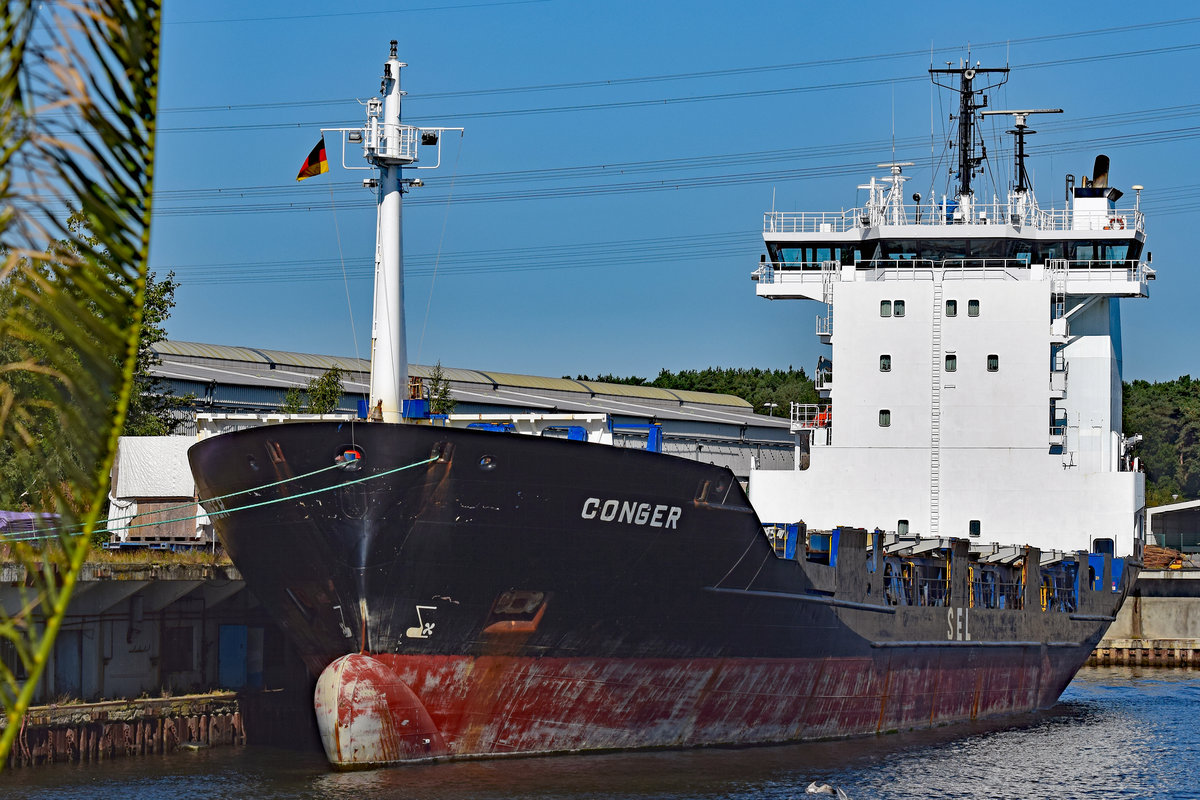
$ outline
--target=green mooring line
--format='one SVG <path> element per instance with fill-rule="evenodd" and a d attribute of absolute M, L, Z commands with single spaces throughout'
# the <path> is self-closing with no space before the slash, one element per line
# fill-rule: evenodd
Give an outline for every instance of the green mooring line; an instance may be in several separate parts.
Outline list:
<path fill-rule="evenodd" d="M 246 510 L 298 499 L 383 477 L 437 461 L 440 456 L 433 456 L 424 460 L 352 480 L 298 494 L 212 512 L 205 509 L 205 513 L 125 526 L 123 530 L 129 530 L 197 519 L 206 516 L 226 515 Z M 206 504 L 253 492 L 257 492 L 316 475 L 330 470 L 343 468 L 345 464 L 334 464 L 303 474 L 255 487 L 163 509 L 148 513 L 159 514 L 191 507 L 198 504 L 203 508 Z M 9 542 L 32 541 L 83 534 L 83 530 L 47 529 L 45 533 L 18 537 L 0 536 L 0 541 Z M 124 517 L 113 517 L 98 521 L 106 524 L 114 520 L 136 518 L 137 514 Z M 102 527 L 94 531 L 99 533 L 112 532 L 108 527 Z"/>

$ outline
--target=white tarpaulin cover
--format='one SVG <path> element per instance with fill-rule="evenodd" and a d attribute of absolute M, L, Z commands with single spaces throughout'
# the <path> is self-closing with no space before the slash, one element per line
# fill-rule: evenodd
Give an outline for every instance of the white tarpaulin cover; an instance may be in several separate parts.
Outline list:
<path fill-rule="evenodd" d="M 186 455 L 187 449 L 197 441 L 192 436 L 153 436 L 149 437 L 120 437 L 112 493 L 113 498 L 190 498 L 194 496 L 195 486 Z"/>

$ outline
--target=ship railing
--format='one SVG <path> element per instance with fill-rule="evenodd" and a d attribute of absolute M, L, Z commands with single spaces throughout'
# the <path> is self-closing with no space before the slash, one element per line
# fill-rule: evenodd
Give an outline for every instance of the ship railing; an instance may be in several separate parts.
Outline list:
<path fill-rule="evenodd" d="M 943 606 L 948 605 L 950 598 L 950 589 L 945 579 L 941 577 L 934 577 L 926 578 L 917 579 L 917 591 L 916 604 L 923 606 Z"/>
<path fill-rule="evenodd" d="M 1018 258 L 964 258 L 935 261 L 928 259 L 885 259 L 856 261 L 855 268 L 872 271 L 872 280 L 932 280 L 938 276 L 945 280 L 981 279 L 1018 280 L 1028 276 L 1030 264 L 1027 260 Z"/>
<path fill-rule="evenodd" d="M 871 270 L 871 280 L 933 280 L 938 268 L 937 262 L 925 259 L 879 259 L 855 261 L 856 270 Z"/>
<path fill-rule="evenodd" d="M 1027 259 L 1013 258 L 965 258 L 961 259 L 949 259 L 942 262 L 943 278 L 947 280 L 989 278 L 997 279 L 1018 280 L 1029 274 L 1030 263 Z"/>
<path fill-rule="evenodd" d="M 418 158 L 418 142 L 420 129 L 411 125 L 379 123 L 379 128 L 381 132 L 378 155 L 385 158 L 408 162 L 416 162 Z"/>
<path fill-rule="evenodd" d="M 805 429 L 828 428 L 832 426 L 832 404 L 804 404 L 793 402 L 791 406 L 791 426 L 793 430 Z"/>
<path fill-rule="evenodd" d="M 1135 230 L 1144 232 L 1144 214 L 1137 209 L 1117 209 L 1106 211 L 1032 208 L 1021 214 L 1015 214 L 1008 202 L 974 203 L 969 216 L 949 202 L 934 205 L 901 205 L 899 213 L 904 225 L 936 226 L 975 225 L 1004 225 L 1043 231 L 1092 230 L 1111 231 Z M 891 214 L 867 206 L 832 212 L 765 212 L 763 233 L 768 234 L 817 233 L 841 233 L 888 224 Z"/>
<path fill-rule="evenodd" d="M 1137 259 L 1116 259 L 1112 260 L 1065 260 L 1066 268 L 1066 278 L 1071 281 L 1080 280 L 1092 280 L 1103 281 L 1124 280 L 1130 282 L 1145 283 L 1148 275 L 1148 266 Z"/>
<path fill-rule="evenodd" d="M 831 212 L 764 212 L 764 233 L 837 233 L 855 229 L 858 225 L 858 216 L 867 213 L 864 209 L 853 209 L 849 211 Z"/>
<path fill-rule="evenodd" d="M 1004 582 L 985 580 L 977 578 L 972 583 L 972 607 L 981 608 L 1006 609 L 1023 609 L 1023 586 L 1021 582 Z"/>
<path fill-rule="evenodd" d="M 751 275 L 752 280 L 762 283 L 774 284 L 793 283 L 820 283 L 824 278 L 823 270 L 829 262 L 783 262 L 761 261 Z"/>
<path fill-rule="evenodd" d="M 828 311 L 824 314 L 816 316 L 816 335 L 819 337 L 831 337 L 833 326 L 832 316 Z"/>

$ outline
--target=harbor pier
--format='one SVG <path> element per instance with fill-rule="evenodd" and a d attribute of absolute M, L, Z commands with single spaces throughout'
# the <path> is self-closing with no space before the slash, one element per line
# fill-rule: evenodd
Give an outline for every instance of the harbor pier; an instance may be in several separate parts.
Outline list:
<path fill-rule="evenodd" d="M 1133 594 L 1126 599 L 1112 624 L 1089 660 L 1091 665 L 1168 666 L 1200 666 L 1200 569 L 1157 569 L 1142 571 Z"/>

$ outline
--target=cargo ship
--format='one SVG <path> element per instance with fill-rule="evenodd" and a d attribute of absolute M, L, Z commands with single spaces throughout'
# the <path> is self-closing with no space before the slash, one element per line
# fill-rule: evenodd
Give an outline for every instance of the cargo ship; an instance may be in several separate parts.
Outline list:
<path fill-rule="evenodd" d="M 1029 116 L 1049 109 L 996 112 L 1013 117 L 1014 177 L 1007 201 L 984 204 L 975 197 L 977 122 L 989 88 L 1006 80 L 1009 71 L 947 66 L 930 74 L 958 95 L 957 184 L 949 197 L 904 200 L 905 163 L 885 163 L 864 207 L 832 213 L 765 214 L 764 253 L 752 275 L 759 296 L 824 302 L 816 333 L 833 348 L 816 375 L 825 406 L 791 406 L 796 458 L 788 469 L 754 469 L 746 486 L 724 467 L 616 445 L 603 419 L 529 414 L 519 424 L 466 427 L 468 420 L 411 413 L 401 309 L 400 200 L 421 153 L 447 131 L 400 124 L 400 63 L 394 43 L 365 127 L 336 131 L 377 170 L 380 217 L 371 395 L 362 419 L 264 425 L 205 438 L 188 452 L 200 499 L 229 554 L 317 676 L 313 707 L 331 765 L 346 769 L 451 759 L 651 748 L 762 744 L 876 734 L 1040 709 L 1052 705 L 1097 644 L 1136 577 L 1143 534 L 1144 480 L 1120 427 L 1119 297 L 1145 297 L 1154 272 L 1140 259 L 1146 236 L 1140 207 L 1118 209 L 1103 158 L 1060 210 L 1038 207 L 1023 164 Z"/>

